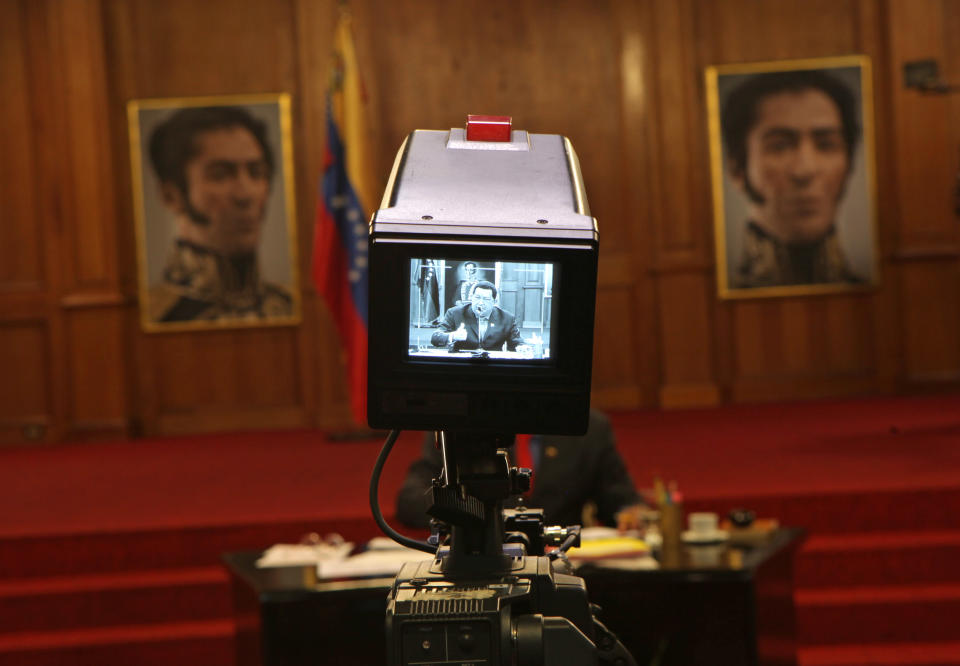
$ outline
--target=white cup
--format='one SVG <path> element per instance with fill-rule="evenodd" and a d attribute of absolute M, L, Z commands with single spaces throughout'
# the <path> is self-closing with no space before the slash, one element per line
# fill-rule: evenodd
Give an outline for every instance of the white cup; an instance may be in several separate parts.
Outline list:
<path fill-rule="evenodd" d="M 718 514 L 711 512 L 693 512 L 688 515 L 688 523 L 690 531 L 696 535 L 705 535 L 714 534 L 718 529 Z"/>

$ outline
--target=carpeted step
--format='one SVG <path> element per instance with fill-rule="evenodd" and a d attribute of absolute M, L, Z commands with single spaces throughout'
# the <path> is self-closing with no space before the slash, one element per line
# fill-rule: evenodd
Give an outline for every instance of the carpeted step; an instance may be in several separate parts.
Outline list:
<path fill-rule="evenodd" d="M 957 512 L 960 507 L 960 485 L 941 488 L 917 489 L 895 489 L 768 496 L 749 495 L 695 499 L 688 498 L 685 504 L 685 511 L 712 511 L 724 515 L 734 508 L 747 508 L 755 510 L 758 516 L 778 519 L 782 525 L 805 527 L 810 534 L 840 534 L 885 531 L 932 531 L 957 529 Z"/>
<path fill-rule="evenodd" d="M 335 520 L 308 520 L 271 523 L 159 528 L 149 530 L 84 533 L 0 538 L 0 581 L 53 576 L 190 567 L 217 566 L 222 552 L 263 549 L 277 543 L 297 543 L 305 533 L 316 532 L 324 535 L 335 531 L 350 541 L 364 541 L 380 533 L 366 507 L 359 507 L 358 514 L 366 509 L 362 517 L 347 515 Z"/>
<path fill-rule="evenodd" d="M 796 588 L 803 588 L 960 582 L 960 530 L 947 531 L 855 533 L 838 535 L 822 534 L 810 536 L 798 554 L 795 573 Z"/>
<path fill-rule="evenodd" d="M 104 626 L 145 624 L 227 618 L 232 615 L 232 603 L 226 569 L 214 567 L 87 575 L 0 582 L 0 635 L 18 632 L 31 632 L 89 628 Z"/>
<path fill-rule="evenodd" d="M 231 620 L 206 620 L 200 621 L 48 632 L 27 632 L 0 636 L 0 666 L 118 666 L 169 666 L 173 664 L 193 664 L 205 666 L 232 666 L 235 662 L 234 644 L 235 628 Z"/>
<path fill-rule="evenodd" d="M 827 645 L 919 641 L 932 642 L 955 640 L 958 636 L 958 619 L 960 615 L 960 583 L 935 585 L 913 585 L 857 587 L 796 590 L 795 597 L 797 612 L 797 637 L 800 645 Z"/>
<path fill-rule="evenodd" d="M 892 643 L 828 646 L 812 646 L 802 647 L 798 652 L 798 661 L 800 666 L 960 666 L 960 642 L 944 642 L 918 643 Z"/>

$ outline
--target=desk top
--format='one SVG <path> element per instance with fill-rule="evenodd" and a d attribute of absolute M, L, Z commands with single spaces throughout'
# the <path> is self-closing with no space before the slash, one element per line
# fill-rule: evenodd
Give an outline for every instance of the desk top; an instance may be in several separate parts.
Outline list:
<path fill-rule="evenodd" d="M 661 552 L 659 569 L 626 569 L 610 561 L 581 566 L 577 571 L 586 581 L 590 602 L 602 608 L 602 620 L 617 635 L 639 663 L 658 663 L 668 666 L 708 663 L 756 666 L 763 664 L 795 665 L 795 625 L 792 577 L 793 555 L 803 539 L 803 529 L 779 529 L 756 545 L 697 546 L 678 544 Z M 318 663 L 381 663 L 385 652 L 384 613 L 393 576 L 317 582 L 314 567 L 307 566 L 255 569 L 260 552 L 227 553 L 223 559 L 232 572 L 235 609 L 238 615 L 238 666 L 311 666 Z"/>
<path fill-rule="evenodd" d="M 724 543 L 698 545 L 680 544 L 667 544 L 655 554 L 658 564 L 655 568 L 635 568 L 630 566 L 629 558 L 589 561 L 578 566 L 575 573 L 587 580 L 608 580 L 612 578 L 647 579 L 680 582 L 739 580 L 752 578 L 761 565 L 782 551 L 796 549 L 802 542 L 806 532 L 798 528 L 779 528 L 761 542 L 747 545 Z M 223 561 L 232 573 L 242 579 L 258 594 L 285 597 L 318 594 L 334 596 L 370 592 L 375 596 L 381 595 L 392 586 L 395 576 L 383 576 L 334 580 L 317 580 L 314 566 L 299 566 L 257 568 L 255 564 L 262 551 L 243 551 L 224 554 Z"/>
<path fill-rule="evenodd" d="M 800 528 L 777 528 L 761 539 L 747 543 L 726 541 L 706 544 L 668 543 L 653 553 L 657 562 L 657 567 L 648 569 L 633 569 L 628 562 L 615 559 L 587 561 L 577 567 L 577 574 L 589 579 L 597 574 L 643 576 L 674 579 L 695 578 L 699 580 L 706 578 L 715 580 L 748 578 L 754 575 L 758 567 L 781 551 L 797 548 L 805 539 L 805 531 Z"/>

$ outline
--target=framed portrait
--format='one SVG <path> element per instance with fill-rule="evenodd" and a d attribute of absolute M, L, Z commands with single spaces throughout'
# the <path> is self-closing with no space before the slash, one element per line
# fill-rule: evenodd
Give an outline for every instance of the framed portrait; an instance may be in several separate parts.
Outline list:
<path fill-rule="evenodd" d="M 874 288 L 879 280 L 873 135 L 872 76 L 868 57 L 852 56 L 711 66 L 705 70 L 710 147 L 718 293 L 721 298 L 750 298 L 839 292 Z"/>
<path fill-rule="evenodd" d="M 132 100 L 127 106 L 135 215 L 141 324 L 146 332 L 297 324 L 300 318 L 290 100 L 287 94 Z"/>

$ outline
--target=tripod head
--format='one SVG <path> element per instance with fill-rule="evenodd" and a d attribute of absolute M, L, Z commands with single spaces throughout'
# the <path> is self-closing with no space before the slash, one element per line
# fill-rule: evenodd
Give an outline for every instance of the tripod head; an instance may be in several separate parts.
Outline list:
<path fill-rule="evenodd" d="M 439 477 L 433 481 L 431 490 L 433 502 L 426 512 L 435 519 L 439 544 L 445 532 L 449 531 L 450 542 L 449 553 L 443 561 L 443 571 L 451 575 L 512 570 L 512 556 L 520 552 L 524 555 L 543 556 L 547 547 L 563 547 L 560 552 L 579 544 L 579 526 L 567 528 L 545 528 L 542 510 L 503 509 L 504 499 L 527 492 L 530 488 L 532 469 L 511 467 L 507 447 L 513 443 L 514 435 L 438 431 L 436 437 L 442 456 L 443 466 Z M 505 544 L 514 545 L 505 549 Z"/>
<path fill-rule="evenodd" d="M 491 435 L 453 435 L 442 431 L 438 436 L 443 455 L 443 469 L 431 488 L 435 500 L 429 511 L 434 517 L 436 544 L 448 539 L 448 543 L 436 547 L 434 560 L 404 564 L 388 597 L 386 620 L 388 649 L 387 662 L 389 666 L 421 663 L 454 664 L 468 662 L 493 666 L 557 666 L 607 664 L 635 666 L 635 662 L 617 638 L 596 618 L 582 579 L 570 574 L 569 564 L 555 561 L 568 548 L 579 543 L 579 528 L 544 528 L 542 509 L 502 509 L 503 501 L 515 491 L 529 486 L 530 472 L 510 466 L 507 452 L 497 446 L 507 440 Z M 371 482 L 371 504 L 375 517 L 388 534 L 404 544 L 432 552 L 433 546 L 416 542 L 393 532 L 380 515 L 376 492 L 380 471 L 398 432 L 392 432 L 377 462 Z M 559 546 L 547 556 L 542 553 L 551 546 Z"/>

